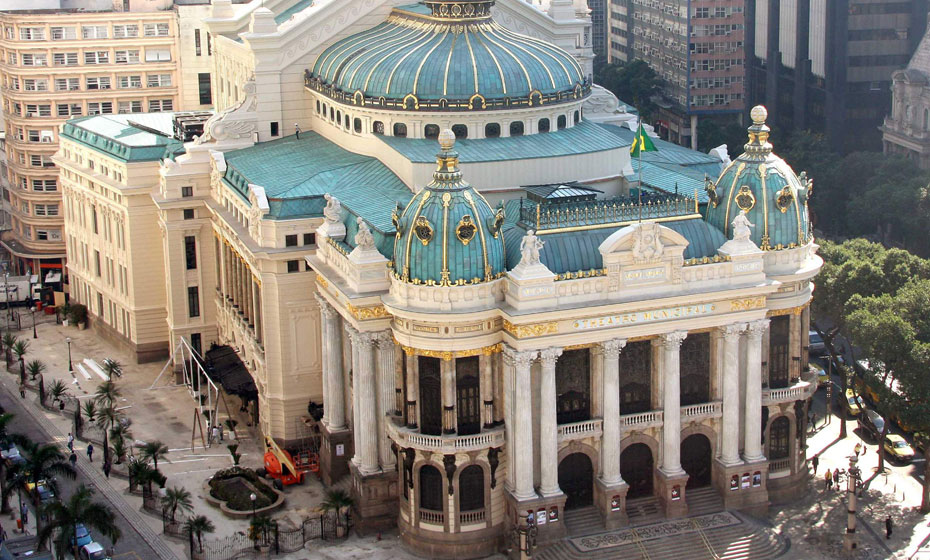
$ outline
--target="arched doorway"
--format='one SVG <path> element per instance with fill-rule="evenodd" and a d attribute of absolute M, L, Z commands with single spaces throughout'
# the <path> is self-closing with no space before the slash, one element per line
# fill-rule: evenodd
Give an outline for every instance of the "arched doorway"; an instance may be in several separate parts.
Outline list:
<path fill-rule="evenodd" d="M 651 449 L 645 443 L 634 443 L 626 448 L 620 455 L 620 469 L 622 478 L 626 481 L 629 487 L 626 499 L 633 499 L 653 495 L 654 460 Z"/>
<path fill-rule="evenodd" d="M 588 506 L 593 503 L 593 469 L 591 461 L 585 453 L 573 453 L 562 460 L 558 467 L 558 481 L 561 491 L 567 495 L 565 510 Z"/>
<path fill-rule="evenodd" d="M 682 468 L 688 473 L 689 477 L 686 488 L 698 488 L 711 484 L 712 460 L 711 445 L 709 440 L 704 434 L 693 434 L 685 439 L 681 444 L 681 460 Z"/>

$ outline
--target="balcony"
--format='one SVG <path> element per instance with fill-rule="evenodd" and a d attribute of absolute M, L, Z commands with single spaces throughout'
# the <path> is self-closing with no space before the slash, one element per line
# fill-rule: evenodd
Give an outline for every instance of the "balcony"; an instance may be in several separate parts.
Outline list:
<path fill-rule="evenodd" d="M 790 475 L 791 466 L 791 462 L 790 458 L 784 458 L 775 460 L 769 461 L 768 468 L 769 472 L 768 476 L 770 479 L 783 477 Z"/>
<path fill-rule="evenodd" d="M 621 415 L 620 420 L 621 429 L 630 430 L 634 429 L 639 430 L 658 427 L 662 425 L 664 420 L 664 412 L 661 410 L 655 410 L 640 413 Z"/>
<path fill-rule="evenodd" d="M 603 420 L 599 418 L 590 420 L 558 425 L 558 439 L 559 443 L 591 437 L 600 437 L 602 433 L 602 428 Z"/>
<path fill-rule="evenodd" d="M 394 422 L 388 424 L 389 435 L 396 444 L 401 447 L 448 454 L 473 451 L 502 446 L 505 441 L 505 434 L 503 426 L 487 430 L 478 434 L 468 435 L 432 435 L 422 434 L 418 431 L 409 429 L 399 424 L 400 419 L 395 417 Z"/>
<path fill-rule="evenodd" d="M 485 525 L 486 511 L 484 508 L 479 510 L 459 512 L 459 526 L 478 524 Z"/>
<path fill-rule="evenodd" d="M 722 401 L 713 401 L 709 402 L 696 404 L 681 407 L 680 412 L 681 421 L 698 421 L 710 418 L 720 417 L 722 414 Z"/>
<path fill-rule="evenodd" d="M 437 511 L 422 509 L 419 510 L 419 519 L 421 523 L 432 524 L 442 526 L 444 525 L 444 519 L 445 515 L 443 511 Z"/>
<path fill-rule="evenodd" d="M 810 381 L 800 381 L 789 387 L 774 389 L 768 388 L 762 389 L 762 405 L 768 405 L 807 399 L 813 396 L 817 389 L 817 383 Z"/>

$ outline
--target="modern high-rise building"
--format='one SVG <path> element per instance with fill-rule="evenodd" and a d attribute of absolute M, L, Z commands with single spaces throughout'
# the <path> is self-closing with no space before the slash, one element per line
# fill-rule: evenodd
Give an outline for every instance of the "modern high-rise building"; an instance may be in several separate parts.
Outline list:
<path fill-rule="evenodd" d="M 113 3 L 89 0 L 80 2 L 4 2 L 0 18 L 0 81 L 6 137 L 8 196 L 12 211 L 11 230 L 5 233 L 0 243 L 10 254 L 13 273 L 54 273 L 46 278 L 61 280 L 65 255 L 59 172 L 51 157 L 58 150 L 58 129 L 63 122 L 76 116 L 99 114 L 126 114 L 208 108 L 212 106 L 210 75 L 212 47 L 209 33 L 197 24 L 208 13 L 209 3 L 189 1 L 175 5 L 170 1 L 125 3 L 122 11 L 114 10 Z M 95 171 L 116 179 L 112 167 Z M 185 71 L 180 70 L 183 52 Z"/>
<path fill-rule="evenodd" d="M 774 118 L 773 125 L 786 129 L 808 129 L 826 134 L 830 146 L 836 150 L 878 149 L 881 136 L 878 128 L 890 110 L 892 74 L 906 65 L 921 39 L 927 24 L 927 0 L 887 2 L 874 0 L 832 2 L 825 0 L 760 0 L 747 3 L 746 32 L 748 79 L 750 84 L 747 90 L 751 103 L 765 103 Z"/>
<path fill-rule="evenodd" d="M 607 52 L 608 37 L 607 14 L 607 4 L 608 0 L 587 0 L 587 4 L 590 11 L 592 42 L 592 48 L 596 56 L 606 56 Z"/>
<path fill-rule="evenodd" d="M 700 117 L 742 113 L 745 107 L 744 90 L 744 2 L 740 0 L 659 0 L 611 0 L 609 7 L 609 60 L 616 61 L 645 60 L 657 73 L 664 83 L 664 99 L 659 100 L 660 111 L 657 120 L 652 124 L 662 137 L 677 143 L 697 148 L 696 126 Z"/>

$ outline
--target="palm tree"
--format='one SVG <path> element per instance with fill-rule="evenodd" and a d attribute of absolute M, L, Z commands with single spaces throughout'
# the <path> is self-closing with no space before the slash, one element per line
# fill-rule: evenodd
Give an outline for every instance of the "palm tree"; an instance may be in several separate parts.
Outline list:
<path fill-rule="evenodd" d="M 153 460 L 155 470 L 158 470 L 158 460 L 162 458 L 167 460 L 167 457 L 169 450 L 168 446 L 159 440 L 154 440 L 139 446 L 141 457 Z"/>
<path fill-rule="evenodd" d="M 45 372 L 47 369 L 46 365 L 40 360 L 32 360 L 27 364 L 26 369 L 29 375 L 31 380 L 35 380 L 38 376 Z"/>
<path fill-rule="evenodd" d="M 324 500 L 319 507 L 325 511 L 334 511 L 337 519 L 337 525 L 344 507 L 345 509 L 345 527 L 348 532 L 348 522 L 349 510 L 354 504 L 354 500 L 348 492 L 342 489 L 330 489 L 326 491 Z"/>
<path fill-rule="evenodd" d="M 273 530 L 275 523 L 268 515 L 257 515 L 252 518 L 249 529 L 249 537 L 253 542 L 256 549 L 261 545 L 268 543 L 269 531 Z"/>
<path fill-rule="evenodd" d="M 115 425 L 119 424 L 123 415 L 119 412 L 115 406 L 106 406 L 98 411 L 97 414 L 96 423 L 100 429 L 111 430 Z"/>
<path fill-rule="evenodd" d="M 185 523 L 184 527 L 188 534 L 196 536 L 198 543 L 199 552 L 203 552 L 202 537 L 204 533 L 211 533 L 215 531 L 215 527 L 211 521 L 206 516 L 201 515 L 197 516 L 191 516 Z"/>
<path fill-rule="evenodd" d="M 53 398 L 53 402 L 62 401 L 68 396 L 68 387 L 63 381 L 59 380 L 55 380 L 49 390 L 49 395 Z"/>
<path fill-rule="evenodd" d="M 73 479 L 76 475 L 74 468 L 69 464 L 58 445 L 54 444 L 39 444 L 28 442 L 23 448 L 24 462 L 13 465 L 8 472 L 9 485 L 5 489 L 8 495 L 13 491 L 24 492 L 32 497 L 35 510 L 40 511 L 41 504 L 39 493 L 30 489 L 35 488 L 41 480 L 57 494 L 58 490 L 54 476 L 65 476 Z M 42 515 L 36 515 L 36 535 L 41 534 L 42 528 Z"/>
<path fill-rule="evenodd" d="M 4 348 L 5 352 L 5 357 L 8 367 L 12 359 L 12 350 L 18 340 L 18 338 L 11 332 L 5 332 L 2 337 L 2 344 Z"/>
<path fill-rule="evenodd" d="M 25 371 L 24 356 L 28 353 L 29 342 L 18 338 L 12 347 L 12 351 L 16 356 L 20 364 L 21 368 L 21 376 L 24 380 L 25 376 Z"/>
<path fill-rule="evenodd" d="M 103 361 L 103 368 L 107 376 L 111 381 L 114 377 L 120 377 L 122 373 L 122 366 L 118 361 L 108 358 Z"/>
<path fill-rule="evenodd" d="M 118 399 L 123 395 L 113 380 L 107 380 L 100 384 L 95 391 L 95 399 L 99 405 L 106 407 L 115 407 Z"/>
<path fill-rule="evenodd" d="M 81 407 L 83 414 L 87 417 L 89 422 L 94 422 L 97 415 L 99 411 L 94 400 L 86 400 Z"/>
<path fill-rule="evenodd" d="M 125 442 L 122 438 L 113 438 L 111 441 L 111 447 L 112 451 L 116 458 L 115 464 L 121 464 L 126 456 L 128 449 Z"/>
<path fill-rule="evenodd" d="M 80 523 L 95 530 L 108 537 L 115 545 L 120 538 L 121 533 L 115 522 L 115 517 L 112 511 L 104 504 L 92 501 L 94 490 L 81 484 L 66 502 L 54 501 L 42 507 L 42 512 L 50 521 L 37 533 L 40 547 L 44 547 L 55 535 L 55 545 L 61 555 L 64 550 L 71 548 L 75 558 L 78 557 L 76 534 L 76 526 Z"/>
<path fill-rule="evenodd" d="M 176 513 L 179 509 L 183 512 L 193 512 L 193 507 L 191 497 L 191 493 L 184 488 L 175 486 L 167 489 L 165 494 L 161 501 L 163 509 L 170 513 L 171 521 L 175 522 Z"/>

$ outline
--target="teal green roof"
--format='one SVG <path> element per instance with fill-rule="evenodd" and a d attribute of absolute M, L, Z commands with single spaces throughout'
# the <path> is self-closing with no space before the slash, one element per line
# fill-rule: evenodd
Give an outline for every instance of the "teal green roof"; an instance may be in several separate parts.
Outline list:
<path fill-rule="evenodd" d="M 559 47 L 541 40 L 517 34 L 497 24 L 484 11 L 486 7 L 472 7 L 477 13 L 471 17 L 439 17 L 432 15 L 429 7 L 422 4 L 395 9 L 385 23 L 336 42 L 322 53 L 307 76 L 307 85 L 340 100 L 360 104 L 414 110 L 505 109 L 580 99 L 591 89 L 584 72 L 574 57 Z"/>
<path fill-rule="evenodd" d="M 96 115 L 71 119 L 64 124 L 61 134 L 71 140 L 85 145 L 123 162 L 157 161 L 183 148 L 183 143 L 173 137 L 173 113 L 150 113 L 144 114 Z"/>
<path fill-rule="evenodd" d="M 807 205 L 809 193 L 808 185 L 802 182 L 786 162 L 772 153 L 772 145 L 768 142 L 769 130 L 764 121 L 766 115 L 764 109 L 758 107 L 752 110 L 756 121 L 749 129 L 750 142 L 745 145 L 745 151 L 722 172 L 719 178 L 708 190 L 710 201 L 706 206 L 705 220 L 722 231 L 727 237 L 731 236 L 731 224 L 741 209 L 747 211 L 747 217 L 753 225 L 751 239 L 763 250 L 778 249 L 806 244 L 811 238 L 811 233 Z"/>
<path fill-rule="evenodd" d="M 708 202 L 707 194 L 704 189 L 705 183 L 705 175 L 697 170 L 671 163 L 642 161 L 642 175 L 639 175 L 640 165 L 638 158 L 631 158 L 631 164 L 635 175 L 629 178 L 636 180 L 641 176 L 644 187 L 670 194 L 679 193 L 691 196 L 697 195 L 698 200 L 702 205 Z"/>
<path fill-rule="evenodd" d="M 657 138 L 651 138 L 658 151 L 652 152 L 643 152 L 642 157 L 643 163 L 670 164 L 688 168 L 702 175 L 706 174 L 711 178 L 718 176 L 723 167 L 720 159 L 714 156 L 688 148 Z M 612 134 L 624 140 L 627 146 L 632 144 L 635 132 L 625 127 L 604 124 L 600 126 Z"/>
<path fill-rule="evenodd" d="M 398 232 L 393 251 L 395 276 L 405 282 L 432 285 L 456 285 L 480 283 L 498 278 L 505 270 L 504 248 L 500 231 L 504 219 L 503 210 L 495 212 L 481 195 L 464 181 L 458 168 L 458 154 L 452 150 L 454 135 L 447 129 L 439 138 L 444 147 L 438 156 L 439 168 L 434 174 L 434 180 L 414 197 L 403 211 L 394 213 Z"/>
<path fill-rule="evenodd" d="M 313 0 L 298 0 L 294 5 L 275 16 L 275 22 L 279 25 L 289 20 L 292 16 L 309 7 L 313 4 Z"/>
<path fill-rule="evenodd" d="M 599 152 L 629 147 L 630 143 L 606 131 L 602 126 L 582 120 L 575 126 L 552 132 L 512 137 L 456 140 L 456 149 L 464 162 L 474 163 L 557 157 Z M 381 135 L 380 139 L 407 159 L 415 163 L 429 163 L 435 160 L 435 140 L 425 139 L 412 139 Z"/>
<path fill-rule="evenodd" d="M 291 219 L 321 216 L 326 203 L 323 197 L 328 193 L 336 197 L 349 212 L 366 220 L 375 234 L 383 234 L 390 240 L 395 232 L 389 211 L 398 203 L 406 204 L 413 195 L 403 182 L 377 159 L 347 151 L 314 132 L 303 132 L 299 139 L 292 136 L 225 153 L 227 168 L 223 182 L 242 197 L 248 199 L 249 183 L 264 187 L 269 203 L 271 219 Z M 347 242 L 353 243 L 354 235 L 346 235 Z M 348 219 L 347 224 L 354 224 L 354 220 Z M 383 247 L 390 247 L 389 240 Z"/>

